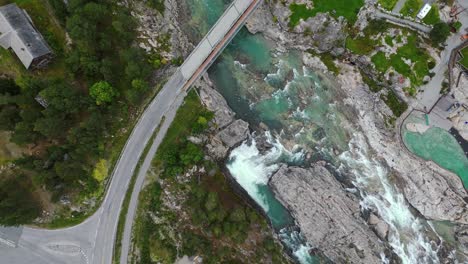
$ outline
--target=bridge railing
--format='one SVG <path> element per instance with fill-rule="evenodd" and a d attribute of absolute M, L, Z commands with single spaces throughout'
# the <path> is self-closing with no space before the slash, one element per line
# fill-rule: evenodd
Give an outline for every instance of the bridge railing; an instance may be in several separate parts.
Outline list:
<path fill-rule="evenodd" d="M 255 0 L 233 0 L 233 2 L 227 7 L 225 11 L 202 39 L 189 56 L 185 59 L 184 63 L 180 67 L 181 71 L 185 79 L 186 78 L 190 78 L 197 68 L 191 66 L 191 59 L 195 56 L 200 55 L 200 49 L 205 49 L 209 44 L 210 50 L 206 54 L 202 54 L 199 59 L 198 63 L 202 63 L 210 54 L 212 49 L 222 40 L 225 35 L 237 21 L 247 9 Z M 208 39 L 213 32 L 221 26 L 224 27 L 225 31 L 221 38 L 217 39 L 215 43 L 211 43 Z M 236 10 L 237 16 L 235 20 L 231 21 L 230 25 L 221 24 L 227 16 L 232 10 Z M 238 10 L 237 7 L 241 7 L 242 10 Z"/>

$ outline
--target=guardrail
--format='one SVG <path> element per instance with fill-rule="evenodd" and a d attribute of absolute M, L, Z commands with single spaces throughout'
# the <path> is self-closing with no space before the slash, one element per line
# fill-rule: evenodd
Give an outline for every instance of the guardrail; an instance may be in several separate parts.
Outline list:
<path fill-rule="evenodd" d="M 244 13 L 249 7 L 249 6 L 257 0 L 234 0 L 227 8 L 226 10 L 208 32 L 201 40 L 189 56 L 185 59 L 183 64 L 180 67 L 183 74 L 184 70 L 184 67 L 186 67 L 188 62 L 192 59 L 195 54 L 198 53 L 200 48 L 207 43 L 210 45 L 211 49 L 215 48 L 223 39 L 223 38 L 218 39 L 215 43 L 211 43 L 208 38 L 219 25 L 222 25 L 223 19 L 233 10 L 236 10 L 238 15 L 236 19 L 228 26 L 223 25 L 227 28 L 227 33 L 231 28 L 238 20 Z M 236 9 L 236 3 L 243 2 L 245 9 L 241 10 Z M 189 78 L 197 69 L 193 69 L 186 77 L 184 73 L 184 78 Z M 204 56 L 201 61 L 203 62 L 210 56 L 211 52 Z M 249 1 L 247 6 L 244 1 Z"/>

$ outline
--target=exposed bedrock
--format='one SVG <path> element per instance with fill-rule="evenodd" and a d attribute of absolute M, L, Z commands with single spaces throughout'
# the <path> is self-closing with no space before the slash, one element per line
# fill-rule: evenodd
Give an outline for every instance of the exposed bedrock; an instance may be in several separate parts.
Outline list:
<path fill-rule="evenodd" d="M 327 169 L 319 165 L 307 169 L 296 167 L 282 166 L 272 177 L 269 184 L 272 188 L 276 196 L 295 218 L 303 234 L 309 243 L 323 253 L 327 258 L 336 263 L 382 263 L 381 254 L 389 251 L 386 243 L 381 240 L 371 229 L 360 215 L 359 201 L 354 195 L 345 191 L 341 185 Z M 368 221 L 374 230 L 382 237 L 386 236 L 388 228 L 377 216 L 373 215 Z"/>

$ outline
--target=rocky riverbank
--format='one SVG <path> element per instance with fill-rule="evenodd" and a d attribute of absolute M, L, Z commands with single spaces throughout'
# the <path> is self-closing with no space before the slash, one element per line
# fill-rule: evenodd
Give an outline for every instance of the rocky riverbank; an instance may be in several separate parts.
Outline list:
<path fill-rule="evenodd" d="M 404 196 L 414 214 L 426 220 L 437 221 L 448 221 L 453 224 L 451 228 L 456 240 L 462 242 L 449 245 L 439 240 L 433 230 L 422 228 L 429 238 L 437 243 L 439 260 L 452 261 L 448 254 L 452 249 L 460 249 L 457 254 L 462 255 L 467 252 L 465 231 L 468 218 L 468 196 L 458 176 L 443 169 L 431 162 L 427 162 L 417 158 L 406 150 L 401 143 L 396 129 L 390 128 L 386 124 L 386 117 L 391 116 L 391 112 L 378 95 L 372 93 L 363 81 L 358 68 L 347 64 L 339 63 L 341 73 L 337 79 L 346 97 L 345 104 L 350 107 L 355 121 L 356 129 L 362 131 L 370 150 L 389 173 L 389 179 L 394 188 Z M 358 221 L 367 235 L 372 228 L 378 235 L 372 233 L 371 237 L 385 241 L 387 237 L 382 230 L 386 230 L 373 215 L 367 223 L 362 219 L 356 219 L 352 209 L 359 211 L 359 207 L 355 208 L 357 201 L 344 192 L 345 187 L 336 184 L 331 174 L 321 172 L 324 179 L 317 179 L 314 175 L 318 171 L 282 167 L 273 178 L 271 185 L 273 186 L 278 198 L 291 210 L 309 242 L 333 258 L 338 260 L 341 253 L 356 261 L 362 257 L 348 249 L 338 252 L 328 248 L 317 239 L 322 228 L 327 230 L 344 229 L 344 233 L 350 233 L 353 225 L 347 225 L 333 221 L 310 221 L 328 211 L 314 204 L 301 201 L 313 198 L 328 203 L 314 185 L 325 184 L 332 186 L 337 199 L 329 206 L 328 213 L 336 211 L 349 221 Z M 336 44 L 343 40 L 343 36 L 336 33 L 336 29 L 343 26 L 340 20 L 320 15 L 303 22 L 304 26 L 296 27 L 293 31 L 287 28 L 287 23 L 281 19 L 289 17 L 288 5 L 278 4 L 263 4 L 246 24 L 251 33 L 261 33 L 275 43 L 277 52 L 295 49 L 306 51 L 313 49 L 319 52 L 330 51 L 336 55 L 344 52 Z M 308 67 L 323 70 L 324 66 L 318 58 L 305 53 L 302 60 Z M 320 32 L 330 33 L 326 36 L 319 34 L 299 34 L 304 32 L 305 25 Z M 370 262 L 374 261 L 371 251 L 363 254 Z M 359 245 L 359 237 L 348 236 L 348 239 Z M 309 188 L 297 188 L 312 183 Z M 287 173 L 288 177 L 281 176 Z M 324 222 L 328 227 L 323 227 Z M 317 22 L 322 21 L 323 25 Z"/>
<path fill-rule="evenodd" d="M 283 166 L 273 175 L 269 183 L 280 200 L 290 211 L 298 223 L 303 234 L 310 243 L 316 247 L 328 258 L 335 263 L 382 263 L 382 253 L 389 259 L 393 258 L 388 245 L 385 241 L 388 231 L 388 225 L 375 215 L 369 217 L 368 223 L 362 218 L 358 199 L 355 195 L 344 190 L 342 186 L 327 169 L 319 165 L 315 165 L 308 169 Z M 370 224 L 374 232 L 369 228 Z"/>

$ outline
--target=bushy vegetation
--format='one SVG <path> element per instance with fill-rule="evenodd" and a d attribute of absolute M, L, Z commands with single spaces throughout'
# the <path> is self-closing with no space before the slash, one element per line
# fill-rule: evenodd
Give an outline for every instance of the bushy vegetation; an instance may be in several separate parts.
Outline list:
<path fill-rule="evenodd" d="M 384 32 L 389 28 L 389 24 L 385 20 L 377 19 L 375 20 L 370 20 L 368 26 L 364 30 L 364 36 L 358 36 L 357 33 L 359 32 L 351 32 L 350 36 L 346 40 L 346 47 L 351 51 L 356 54 L 362 55 L 366 55 L 370 53 L 375 50 L 379 43 L 378 40 L 371 39 L 371 37 L 383 32 Z"/>
<path fill-rule="evenodd" d="M 378 71 L 384 74 L 392 66 L 395 70 L 395 71 L 410 79 L 413 87 L 421 85 L 424 76 L 429 75 L 429 70 L 434 67 L 434 61 L 427 52 L 418 46 L 418 38 L 414 33 L 410 33 L 407 37 L 407 41 L 408 43 L 397 49 L 397 54 L 392 54 L 387 58 L 383 52 L 378 52 L 370 58 Z M 415 65 L 410 65 L 405 62 L 405 59 L 410 61 Z"/>
<path fill-rule="evenodd" d="M 416 17 L 416 16 L 421 8 L 422 8 L 424 4 L 423 0 L 406 0 L 406 1 L 403 7 L 400 12 L 401 14 L 405 16 Z"/>
<path fill-rule="evenodd" d="M 434 25 L 433 28 L 430 33 L 429 36 L 434 45 L 439 45 L 444 43 L 450 34 L 450 29 L 449 25 L 443 22 L 439 22 Z"/>
<path fill-rule="evenodd" d="M 325 13 L 329 12 L 331 16 L 337 18 L 341 16 L 345 18 L 352 24 L 356 21 L 358 12 L 365 2 L 362 0 L 336 0 L 332 1 L 326 0 L 314 0 L 313 3 L 313 8 L 309 9 L 305 4 L 298 4 L 294 3 L 289 6 L 292 13 L 290 17 L 289 25 L 293 28 L 298 24 L 301 19 L 306 20 L 311 17 L 314 17 L 318 13 Z"/>
<path fill-rule="evenodd" d="M 463 57 L 460 62 L 464 67 L 468 69 L 468 48 L 464 48 L 461 52 L 461 53 Z"/>
<path fill-rule="evenodd" d="M 52 64 L 44 70 L 36 71 L 25 71 L 15 55 L 8 51 L 1 50 L 0 69 L 7 77 L 0 80 L 0 129 L 12 132 L 11 141 L 30 150 L 27 155 L 15 161 L 20 174 L 29 179 L 33 183 L 31 191 L 44 185 L 51 194 L 54 203 L 66 194 L 74 203 L 102 194 L 103 189 L 108 170 L 102 168 L 102 164 L 111 164 L 116 160 L 134 121 L 128 117 L 137 110 L 143 99 L 150 91 L 148 81 L 152 69 L 146 54 L 133 42 L 136 38 L 136 23 L 126 8 L 110 0 L 70 0 L 67 8 L 61 0 L 38 1 L 30 0 L 0 1 L 1 5 L 14 1 L 21 7 L 26 9 L 36 25 L 53 49 L 56 56 Z M 65 30 L 73 41 L 70 47 L 65 45 Z M 16 189 L 8 189 L 13 195 Z"/>
<path fill-rule="evenodd" d="M 31 222 L 34 219 L 40 214 L 40 205 L 36 198 L 32 194 L 31 190 L 32 186 L 29 178 L 24 175 L 18 175 L 14 176 L 10 175 L 5 178 L 0 178 L 0 225 L 14 226 Z"/>
<path fill-rule="evenodd" d="M 395 4 L 399 1 L 397 0 L 378 0 L 379 4 L 385 9 L 389 10 L 390 11 L 394 8 Z"/>
<path fill-rule="evenodd" d="M 184 105 L 179 109 L 173 122 L 153 161 L 154 169 L 161 178 L 154 180 L 141 194 L 135 233 L 136 243 L 139 253 L 139 263 L 173 263 L 177 258 L 185 255 L 202 257 L 204 263 L 242 263 L 246 261 L 242 257 L 246 255 L 250 255 L 249 262 L 256 263 L 263 263 L 270 258 L 275 263 L 289 263 L 282 255 L 282 249 L 273 239 L 265 221 L 259 214 L 249 207 L 233 192 L 220 171 L 215 164 L 204 159 L 204 154 L 200 146 L 187 142 L 187 136 L 195 136 L 207 129 L 207 124 L 213 116 L 204 109 L 195 93 L 191 92 L 186 98 Z M 207 173 L 195 172 L 186 179 L 185 172 L 194 165 L 205 166 Z M 168 207 L 164 200 L 170 200 L 176 202 L 178 207 Z M 174 152 L 180 153 L 174 156 Z"/>
<path fill-rule="evenodd" d="M 165 9 L 164 0 L 148 0 L 148 5 L 149 3 L 150 7 L 155 8 L 157 10 L 162 14 L 164 13 Z"/>
<path fill-rule="evenodd" d="M 407 110 L 408 106 L 405 102 L 401 101 L 395 93 L 391 90 L 389 91 L 388 91 L 387 95 L 381 95 L 381 98 L 392 111 L 395 116 L 399 117 Z"/>

